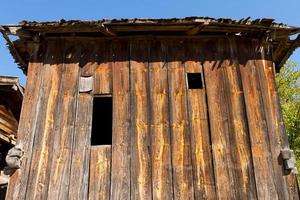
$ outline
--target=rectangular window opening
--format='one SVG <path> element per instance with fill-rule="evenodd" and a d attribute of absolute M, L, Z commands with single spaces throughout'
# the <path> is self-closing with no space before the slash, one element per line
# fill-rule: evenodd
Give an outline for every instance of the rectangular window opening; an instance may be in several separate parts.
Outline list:
<path fill-rule="evenodd" d="M 106 96 L 95 96 L 93 102 L 93 116 L 92 125 L 91 144 L 92 146 L 99 145 L 111 145 L 112 143 L 112 97 L 110 96 L 104 95 Z"/>
<path fill-rule="evenodd" d="M 188 89 L 203 89 L 202 77 L 201 73 L 187 73 Z"/>

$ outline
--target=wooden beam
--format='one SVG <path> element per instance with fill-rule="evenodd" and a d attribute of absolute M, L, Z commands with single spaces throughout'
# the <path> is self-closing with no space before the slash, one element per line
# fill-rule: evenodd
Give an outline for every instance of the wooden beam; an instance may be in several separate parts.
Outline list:
<path fill-rule="evenodd" d="M 17 36 L 22 37 L 32 38 L 32 34 L 30 34 L 30 32 L 23 29 L 23 27 L 16 25 L 14 26 L 2 26 L 0 29 L 2 31 L 6 32 L 7 35 L 13 35 Z"/>
<path fill-rule="evenodd" d="M 205 25 L 200 25 L 196 26 L 193 28 L 187 31 L 186 32 L 187 35 L 197 35 L 200 31 L 204 29 Z"/>
<path fill-rule="evenodd" d="M 25 61 L 24 61 L 22 57 L 18 51 L 15 47 L 13 43 L 9 38 L 6 32 L 1 30 L 0 31 L 2 34 L 4 38 L 7 42 L 7 43 L 10 48 L 12 52 L 15 56 L 16 57 L 18 62 L 19 62 L 21 66 L 26 67 L 27 67 L 27 65 Z"/>
<path fill-rule="evenodd" d="M 15 136 L 13 135 L 8 135 L 0 131 L 0 140 L 1 140 L 9 144 L 14 145 L 16 144 L 16 138 L 12 136 Z"/>

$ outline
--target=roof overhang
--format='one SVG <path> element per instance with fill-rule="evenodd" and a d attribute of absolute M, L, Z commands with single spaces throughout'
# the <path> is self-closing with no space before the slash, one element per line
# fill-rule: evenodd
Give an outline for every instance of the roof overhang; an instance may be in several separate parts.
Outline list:
<path fill-rule="evenodd" d="M 121 19 L 90 21 L 71 20 L 69 21 L 63 20 L 51 22 L 31 22 L 23 21 L 16 25 L 4 25 L 0 27 L 2 33 L 8 44 L 10 50 L 15 60 L 26 73 L 28 63 L 33 43 L 38 43 L 42 38 L 57 37 L 99 38 L 106 39 L 146 36 L 155 37 L 186 37 L 231 36 L 267 38 L 273 47 L 273 59 L 278 70 L 283 65 L 295 49 L 300 46 L 300 28 L 278 23 L 274 23 L 274 19 L 262 19 L 250 20 L 249 18 L 238 20 L 227 19 L 223 18 L 217 19 L 205 17 L 189 17 L 180 19 L 176 18 L 168 19 Z M 20 37 L 15 42 L 10 41 L 8 35 L 14 35 Z M 299 34 L 293 41 L 290 36 Z"/>

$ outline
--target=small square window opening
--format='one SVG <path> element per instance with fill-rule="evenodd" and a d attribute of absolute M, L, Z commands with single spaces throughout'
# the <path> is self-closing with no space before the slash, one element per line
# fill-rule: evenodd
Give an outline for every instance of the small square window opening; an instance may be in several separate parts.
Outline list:
<path fill-rule="evenodd" d="M 188 89 L 203 89 L 203 86 L 202 77 L 201 73 L 187 73 Z"/>

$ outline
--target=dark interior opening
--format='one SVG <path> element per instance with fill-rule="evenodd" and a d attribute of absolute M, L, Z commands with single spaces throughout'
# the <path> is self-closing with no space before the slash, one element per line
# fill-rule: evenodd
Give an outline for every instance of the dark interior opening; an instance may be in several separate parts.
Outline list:
<path fill-rule="evenodd" d="M 201 73 L 187 73 L 188 85 L 188 89 L 203 89 L 203 86 Z"/>
<path fill-rule="evenodd" d="M 4 172 L 2 171 L 6 171 L 4 169 L 7 164 L 6 163 L 5 159 L 10 148 L 11 149 L 13 146 L 9 144 L 2 141 L 0 141 L 0 172 L 1 170 L 3 174 Z M 0 199 L 5 199 L 7 188 L 7 184 L 2 184 L 4 185 L 0 185 Z"/>
<path fill-rule="evenodd" d="M 110 96 L 96 96 L 98 97 L 94 97 L 93 104 L 93 111 L 92 130 L 91 141 L 91 145 L 111 145 L 112 143 L 112 97 Z"/>

